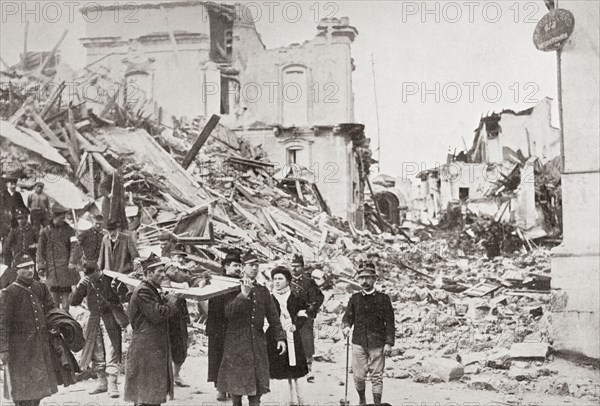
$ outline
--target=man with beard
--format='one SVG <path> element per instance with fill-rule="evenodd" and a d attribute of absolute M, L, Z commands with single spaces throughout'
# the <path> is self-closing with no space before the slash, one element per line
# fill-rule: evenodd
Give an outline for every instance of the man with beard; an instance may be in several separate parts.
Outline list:
<path fill-rule="evenodd" d="M 225 337 L 225 333 L 227 329 L 227 322 L 224 312 L 224 304 L 234 299 L 238 294 L 238 292 L 232 292 L 209 300 L 208 305 L 208 312 L 206 324 L 206 334 L 208 338 L 208 382 L 213 382 L 216 388 L 218 378 L 219 370 L 223 356 L 223 350 Z M 224 276 L 235 278 L 240 278 L 241 266 L 241 259 L 239 253 L 228 253 L 222 263 Z M 228 394 L 224 392 L 218 392 L 217 401 L 225 401 Z"/>
<path fill-rule="evenodd" d="M 158 256 L 152 253 L 149 258 L 141 262 L 146 277 L 134 290 L 130 300 L 128 312 L 133 331 L 132 340 L 129 346 L 126 363 L 126 371 L 124 400 L 139 405 L 158 405 L 166 402 L 167 393 L 173 399 L 174 387 L 171 350 L 169 340 L 169 318 L 177 312 L 177 301 L 179 295 L 168 294 L 164 295 L 159 292 L 161 284 L 166 277 L 164 264 Z"/>
<path fill-rule="evenodd" d="M 314 321 L 324 300 L 324 296 L 314 280 L 312 279 L 311 275 L 305 272 L 303 256 L 299 255 L 294 255 L 292 262 L 292 270 L 293 280 L 290 286 L 295 295 L 301 298 L 307 303 L 308 307 L 306 312 L 308 317 L 306 322 L 300 330 L 301 337 L 309 371 L 307 381 L 310 383 L 314 382 L 314 375 L 312 371 L 313 356 L 315 351 L 314 339 Z"/>
<path fill-rule="evenodd" d="M 52 207 L 53 218 L 51 224 L 43 228 L 40 232 L 37 249 L 37 260 L 38 272 L 40 277 L 46 277 L 46 284 L 50 289 L 54 302 L 64 310 L 68 312 L 70 304 L 69 299 L 73 286 L 77 284 L 79 280 L 79 275 L 75 268 L 73 251 L 71 248 L 71 238 L 74 238 L 75 234 L 74 230 L 65 221 L 66 209 L 57 203 Z"/>
<path fill-rule="evenodd" d="M 354 294 L 350 299 L 346 312 L 342 320 L 343 333 L 345 337 L 349 336 L 351 327 L 355 326 L 352 337 L 352 367 L 355 385 L 359 398 L 359 405 L 366 405 L 366 395 L 365 397 L 367 371 L 371 371 L 371 379 L 374 404 L 381 404 L 383 385 L 383 373 L 385 365 L 385 356 L 390 356 L 395 338 L 395 324 L 393 308 L 389 296 L 383 293 L 376 291 L 374 286 L 377 276 L 375 266 L 370 263 L 362 265 L 357 277 L 362 287 L 362 291 Z"/>
<path fill-rule="evenodd" d="M 46 325 L 46 317 L 49 311 L 55 307 L 47 287 L 42 283 L 34 280 L 34 261 L 26 254 L 20 254 L 14 261 L 18 279 L 8 287 L 0 292 L 0 359 L 3 365 L 8 366 L 8 371 L 11 379 L 10 386 L 11 396 L 17 406 L 39 406 L 40 400 L 57 392 L 57 380 L 51 353 L 49 335 Z"/>
<path fill-rule="evenodd" d="M 140 256 L 132 237 L 129 235 L 120 231 L 120 225 L 116 222 L 110 222 L 107 226 L 108 234 L 104 236 L 101 245 L 98 261 L 98 267 L 103 270 L 108 270 L 127 274 L 132 272 L 134 268 L 133 261 Z"/>
<path fill-rule="evenodd" d="M 122 329 L 127 327 L 119 324 L 124 322 L 122 317 L 115 317 L 115 314 L 124 316 L 125 314 L 119 298 L 119 294 L 111 288 L 112 278 L 105 275 L 98 268 L 95 262 L 89 261 L 84 264 L 84 277 L 77 285 L 71 299 L 71 305 L 76 306 L 81 304 L 84 298 L 87 298 L 87 306 L 90 312 L 85 334 L 86 341 L 82 354 L 80 364 L 82 369 L 86 368 L 91 361 L 93 370 L 98 374 L 98 386 L 89 393 L 91 394 L 107 393 L 112 398 L 119 398 L 118 383 L 118 376 L 120 367 L 122 350 Z M 121 284 L 122 294 L 126 294 L 128 289 Z"/>
<path fill-rule="evenodd" d="M 255 281 L 258 274 L 258 258 L 249 251 L 243 258 L 243 275 L 241 283 L 241 292 L 225 303 L 224 311 L 227 322 L 223 355 L 218 377 L 217 390 L 222 393 L 231 393 L 233 406 L 242 406 L 242 396 L 248 396 L 250 406 L 260 406 L 260 397 L 270 391 L 270 377 L 266 338 L 264 330 L 264 319 L 266 318 L 272 330 L 278 353 L 283 354 L 286 350 L 285 336 L 274 301 L 268 289 Z"/>

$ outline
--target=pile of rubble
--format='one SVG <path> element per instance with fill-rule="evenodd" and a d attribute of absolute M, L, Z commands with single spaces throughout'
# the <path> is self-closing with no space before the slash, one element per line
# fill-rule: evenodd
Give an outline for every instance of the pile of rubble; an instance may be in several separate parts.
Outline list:
<path fill-rule="evenodd" d="M 551 309 L 549 252 L 520 243 L 489 260 L 483 257 L 481 240 L 489 224 L 473 218 L 460 235 L 452 240 L 453 218 L 442 229 L 422 228 L 396 235 L 357 230 L 352 224 L 332 216 L 317 187 L 302 173 L 274 173 L 275 166 L 260 148 L 253 148 L 215 120 L 178 121 L 171 129 L 145 114 L 143 106 L 120 106 L 114 97 L 107 97 L 103 105 L 67 104 L 61 102 L 63 85 L 45 99 L 33 101 L 23 95 L 11 96 L 0 134 L 3 168 L 11 165 L 21 170 L 23 189 L 50 168 L 91 197 L 74 206 L 71 201 L 59 201 L 73 211 L 76 229 L 85 228 L 87 218 L 109 206 L 107 220 L 114 216 L 125 215 L 143 256 L 152 252 L 171 259 L 171 266 L 177 269 L 175 282 L 190 285 L 205 282 L 207 273 L 220 274 L 220 261 L 230 250 L 254 250 L 266 264 L 260 268 L 265 272 L 299 252 L 309 265 L 325 271 L 327 299 L 318 320 L 318 361 L 331 361 L 344 347 L 338 327 L 350 294 L 360 288 L 353 280 L 358 262 L 373 261 L 378 266 L 381 289 L 392 298 L 396 316 L 397 344 L 386 374 L 391 378 L 410 378 L 422 383 L 460 379 L 475 388 L 506 390 L 497 384 L 477 380 L 477 376 L 492 372 L 507 382 L 533 382 L 540 377 L 551 377 L 553 372 L 545 363 L 551 355 L 549 313 Z M 194 303 L 190 307 L 194 319 L 192 352 L 204 352 L 201 317 Z M 117 188 L 122 188 L 123 213 L 111 213 Z M 576 393 L 583 396 L 595 391 L 585 389 Z M 50 197 L 65 199 L 60 190 Z M 268 272 L 260 273 L 268 284 Z"/>

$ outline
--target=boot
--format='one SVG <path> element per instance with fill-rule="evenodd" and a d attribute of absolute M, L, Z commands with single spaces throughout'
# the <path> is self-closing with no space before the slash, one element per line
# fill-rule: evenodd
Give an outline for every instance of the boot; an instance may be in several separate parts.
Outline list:
<path fill-rule="evenodd" d="M 218 395 L 216 399 L 218 401 L 222 401 L 220 402 L 226 401 L 228 397 L 226 392 L 222 392 L 218 391 Z"/>
<path fill-rule="evenodd" d="M 180 387 L 189 387 L 189 385 L 184 382 L 180 376 L 180 372 L 182 365 L 183 364 L 180 364 L 174 363 L 174 384 Z"/>
<path fill-rule="evenodd" d="M 357 390 L 359 397 L 359 405 L 366 405 L 366 399 L 365 390 Z"/>
<path fill-rule="evenodd" d="M 89 392 L 90 395 L 98 394 L 103 393 L 108 391 L 107 375 L 106 375 L 105 371 L 97 371 L 98 380 L 98 384 L 96 388 Z"/>
<path fill-rule="evenodd" d="M 119 396 L 118 385 L 117 381 L 118 379 L 118 375 L 114 374 L 109 374 L 108 377 L 108 393 L 111 398 L 118 398 Z"/>
<path fill-rule="evenodd" d="M 374 404 L 381 404 L 382 396 L 382 394 L 380 393 L 373 393 L 373 396 Z"/>

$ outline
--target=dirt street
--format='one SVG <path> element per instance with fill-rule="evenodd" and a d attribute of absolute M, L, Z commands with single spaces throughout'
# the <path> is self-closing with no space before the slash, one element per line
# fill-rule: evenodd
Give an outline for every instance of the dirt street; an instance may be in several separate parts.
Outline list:
<path fill-rule="evenodd" d="M 552 406 L 571 405 L 575 406 L 598 405 L 598 400 L 561 396 L 554 396 L 532 392 L 521 395 L 468 389 L 466 383 L 458 382 L 452 383 L 426 384 L 416 383 L 411 380 L 386 379 L 384 385 L 384 401 L 396 405 L 474 406 L 479 405 L 545 405 Z M 344 361 L 342 356 L 333 363 L 315 363 L 316 382 L 312 384 L 302 382 L 306 405 L 339 405 L 339 400 L 344 398 Z M 212 385 L 206 382 L 207 357 L 203 356 L 189 357 L 183 367 L 182 376 L 191 386 L 187 388 L 175 388 L 175 400 L 168 401 L 169 405 L 216 405 L 216 393 Z M 68 388 L 61 388 L 58 394 L 44 400 L 43 405 L 75 406 L 79 405 L 98 406 L 124 405 L 122 398 L 112 399 L 105 394 L 91 396 L 86 393 L 96 384 L 91 379 Z M 288 385 L 283 381 L 272 381 L 271 386 L 272 392 L 263 397 L 263 404 L 280 405 L 289 405 Z M 558 376 L 579 375 L 581 379 L 586 378 L 598 380 L 598 371 L 582 369 L 564 361 L 556 361 L 553 367 L 562 371 Z M 357 404 L 357 398 L 352 386 L 352 375 L 350 375 L 349 401 L 353 404 Z M 122 396 L 123 383 L 119 382 Z M 231 405 L 230 401 L 222 405 Z M 370 394 L 366 400 L 371 401 Z"/>

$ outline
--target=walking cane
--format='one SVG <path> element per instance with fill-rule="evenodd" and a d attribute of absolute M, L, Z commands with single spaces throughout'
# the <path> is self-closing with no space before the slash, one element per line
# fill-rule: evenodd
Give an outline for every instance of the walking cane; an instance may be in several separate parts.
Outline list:
<path fill-rule="evenodd" d="M 345 396 L 343 401 L 342 406 L 349 406 L 349 403 L 347 399 L 348 397 L 348 388 L 349 366 L 349 345 L 350 337 L 349 334 L 346 338 L 346 361 L 345 382 Z"/>

